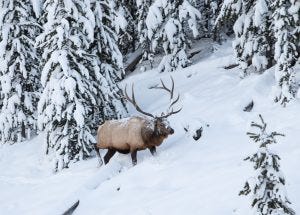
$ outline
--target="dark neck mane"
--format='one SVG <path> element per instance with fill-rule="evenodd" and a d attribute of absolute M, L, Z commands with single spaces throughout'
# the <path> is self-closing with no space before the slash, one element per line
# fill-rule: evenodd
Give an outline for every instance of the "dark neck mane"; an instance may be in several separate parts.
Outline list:
<path fill-rule="evenodd" d="M 158 133 L 156 126 L 155 124 L 154 130 L 153 130 L 146 126 L 143 127 L 141 133 L 142 131 L 142 137 L 145 144 L 145 145 L 150 146 L 157 146 L 161 144 L 165 138 L 165 136 Z"/>

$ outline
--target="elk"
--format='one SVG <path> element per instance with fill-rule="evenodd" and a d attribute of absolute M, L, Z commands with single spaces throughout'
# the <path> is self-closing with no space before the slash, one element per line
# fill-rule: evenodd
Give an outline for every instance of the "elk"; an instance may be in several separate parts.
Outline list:
<path fill-rule="evenodd" d="M 163 140 L 174 133 L 174 129 L 170 127 L 169 123 L 167 119 L 168 117 L 181 111 L 181 108 L 174 111 L 173 107 L 179 100 L 179 93 L 175 100 L 174 97 L 174 81 L 171 76 L 172 86 L 168 89 L 161 79 L 161 86 L 157 86 L 153 88 L 166 90 L 170 95 L 171 103 L 167 111 L 159 116 L 155 116 L 150 113 L 143 111 L 137 103 L 135 98 L 134 89 L 134 85 L 132 85 L 132 94 L 131 98 L 128 96 L 126 86 L 125 89 L 125 97 L 135 108 L 139 112 L 145 116 L 134 116 L 117 120 L 109 120 L 100 125 L 97 132 L 97 143 L 95 146 L 95 150 L 99 159 L 100 167 L 103 163 L 99 150 L 104 149 L 108 150 L 104 158 L 104 163 L 107 164 L 114 154 L 117 152 L 124 154 L 131 153 L 132 164 L 137 165 L 137 151 L 142 150 L 149 149 L 153 157 L 156 153 L 156 147 L 162 144 Z"/>

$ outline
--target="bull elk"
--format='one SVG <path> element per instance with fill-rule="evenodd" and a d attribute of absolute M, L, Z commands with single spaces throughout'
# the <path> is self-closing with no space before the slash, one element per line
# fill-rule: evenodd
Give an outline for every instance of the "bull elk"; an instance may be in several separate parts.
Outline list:
<path fill-rule="evenodd" d="M 166 113 L 163 113 L 159 116 L 155 116 L 150 113 L 143 111 L 137 103 L 135 99 L 134 88 L 132 84 L 132 95 L 130 99 L 125 86 L 125 98 L 135 107 L 137 111 L 146 116 L 134 116 L 127 118 L 116 120 L 109 120 L 104 122 L 104 124 L 100 125 L 97 132 L 97 144 L 95 145 L 95 149 L 101 166 L 103 163 L 99 150 L 104 149 L 108 150 L 104 158 L 104 163 L 107 164 L 113 155 L 117 152 L 125 154 L 131 153 L 132 162 L 133 166 L 137 164 L 137 151 L 142 150 L 149 149 L 152 155 L 156 155 L 156 147 L 162 144 L 162 143 L 168 136 L 173 134 L 174 130 L 169 126 L 168 117 L 181 111 L 180 109 L 174 111 L 173 106 L 179 101 L 179 94 L 174 100 L 174 81 L 171 76 L 172 85 L 171 88 L 167 88 L 164 82 L 161 79 L 161 86 L 157 86 L 153 88 L 166 90 L 170 95 L 171 103 Z"/>

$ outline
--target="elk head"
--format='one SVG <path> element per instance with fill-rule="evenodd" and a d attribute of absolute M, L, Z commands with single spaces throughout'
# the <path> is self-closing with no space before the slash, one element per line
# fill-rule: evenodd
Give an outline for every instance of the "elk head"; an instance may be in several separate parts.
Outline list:
<path fill-rule="evenodd" d="M 143 114 L 152 118 L 154 122 L 154 133 L 157 135 L 165 137 L 174 133 L 174 129 L 170 126 L 168 121 L 167 119 L 168 117 L 181 111 L 182 108 L 179 109 L 174 111 L 174 110 L 173 106 L 178 102 L 180 97 L 178 93 L 176 99 L 174 99 L 174 81 L 172 77 L 171 78 L 172 84 L 171 88 L 166 87 L 165 83 L 161 80 L 161 86 L 156 86 L 152 88 L 157 89 L 161 89 L 167 91 L 170 95 L 170 104 L 165 114 L 164 112 L 159 116 L 154 116 L 153 114 L 143 111 L 136 102 L 135 98 L 134 89 L 134 85 L 132 85 L 132 94 L 131 98 L 128 96 L 127 91 L 125 86 L 125 96 L 128 101 L 135 107 L 137 111 Z"/>

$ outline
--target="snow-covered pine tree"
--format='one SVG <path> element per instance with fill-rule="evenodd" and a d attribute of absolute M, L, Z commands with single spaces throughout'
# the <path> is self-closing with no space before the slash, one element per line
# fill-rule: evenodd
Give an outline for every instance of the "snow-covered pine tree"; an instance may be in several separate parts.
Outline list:
<path fill-rule="evenodd" d="M 30 0 L 0 0 L 0 79 L 1 84 L 0 91 L 1 108 L 0 113 L 0 143 L 13 143 L 22 141 L 29 138 L 32 133 L 36 132 L 36 123 L 37 115 L 36 110 L 39 96 L 40 76 L 38 69 L 39 60 L 37 58 L 34 46 L 34 41 L 40 29 L 38 25 L 32 5 Z"/>
<path fill-rule="evenodd" d="M 148 37 L 148 32 L 146 22 L 146 18 L 149 11 L 150 6 L 151 6 L 153 1 L 151 0 L 136 0 L 137 10 L 137 21 L 138 19 L 137 28 L 138 34 L 139 44 L 142 49 L 143 54 L 142 59 L 143 60 L 149 60 L 151 64 L 152 61 L 153 63 L 153 53 L 150 52 L 150 44 L 151 42 Z M 152 68 L 152 63 L 151 66 Z"/>
<path fill-rule="evenodd" d="M 300 55 L 300 17 L 299 13 L 300 9 L 300 1 L 296 0 L 290 0 L 291 2 L 291 7 L 289 9 L 289 13 L 290 13 L 292 17 L 296 27 L 295 26 L 293 33 L 292 31 L 293 36 L 294 34 L 296 39 L 296 44 L 298 56 Z M 300 64 L 300 57 L 298 57 L 298 64 Z"/>
<path fill-rule="evenodd" d="M 223 23 L 227 20 L 232 21 L 231 18 L 236 17 L 237 18 L 234 25 L 235 39 L 233 43 L 234 51 L 237 61 L 241 68 L 247 75 L 250 64 L 252 65 L 256 72 L 261 72 L 268 68 L 272 65 L 273 54 L 272 52 L 273 38 L 270 29 L 272 17 L 271 4 L 271 0 L 231 0 L 224 2 L 220 13 L 218 17 L 217 22 Z"/>
<path fill-rule="evenodd" d="M 229 29 L 233 28 L 233 26 L 236 21 L 237 20 L 240 8 L 240 6 L 238 7 L 236 6 L 241 5 L 241 1 L 239 0 L 225 0 L 227 1 L 223 1 L 219 10 L 216 20 L 214 24 L 214 29 L 215 29 L 219 31 L 222 30 L 220 29 L 231 32 L 230 31 Z"/>
<path fill-rule="evenodd" d="M 93 57 L 87 51 L 94 38 L 94 32 L 95 20 L 94 15 L 91 9 L 89 0 L 59 0 L 55 1 L 51 0 L 45 0 L 43 7 L 43 20 L 47 20 L 44 26 L 44 31 L 37 39 L 37 44 L 42 50 L 43 69 L 41 79 L 43 90 L 38 106 L 39 120 L 38 120 L 40 129 L 44 129 L 46 133 L 47 154 L 51 155 L 55 171 L 68 167 L 70 162 L 80 160 L 87 157 L 92 149 L 92 145 L 95 141 L 93 134 L 93 124 L 90 119 L 94 113 L 94 109 L 97 105 L 97 93 L 95 88 L 91 83 L 92 81 L 90 71 L 93 71 L 94 61 Z"/>
<path fill-rule="evenodd" d="M 242 10 L 241 8 L 242 13 L 237 20 L 234 26 L 234 30 L 236 38 L 234 42 L 234 47 L 237 59 L 242 69 L 246 72 L 249 66 L 253 65 L 256 71 L 261 72 L 267 68 L 272 60 L 272 54 L 270 53 L 272 44 L 271 43 L 272 40 L 270 36 L 269 28 L 270 24 L 271 13 L 267 0 L 256 0 L 254 1 L 243 1 Z"/>
<path fill-rule="evenodd" d="M 215 23 L 221 8 L 222 2 L 224 1 L 220 0 L 207 0 L 206 7 L 205 6 L 207 13 L 206 24 L 208 31 L 208 37 L 212 38 L 212 39 L 216 40 L 220 38 L 220 33 L 216 27 L 215 29 Z"/>
<path fill-rule="evenodd" d="M 259 115 L 260 121 L 259 123 L 253 122 L 251 123 L 251 127 L 255 130 L 247 133 L 247 134 L 254 142 L 259 144 L 259 150 L 255 153 L 244 160 L 252 162 L 257 173 L 253 180 L 248 180 L 245 185 L 242 191 L 240 191 L 239 195 L 245 195 L 252 194 L 252 201 L 251 205 L 254 210 L 254 214 L 259 215 L 282 215 L 286 214 L 293 215 L 296 213 L 288 206 L 291 204 L 288 199 L 286 193 L 284 186 L 285 182 L 284 176 L 280 170 L 280 165 L 279 163 L 280 157 L 276 154 L 268 149 L 268 145 L 277 143 L 276 137 L 285 135 L 275 132 L 268 133 L 266 130 L 267 125 L 264 121 L 261 115 Z"/>
<path fill-rule="evenodd" d="M 253 25 L 254 31 L 253 51 L 252 64 L 257 72 L 262 72 L 266 69 L 271 67 L 274 54 L 272 51 L 273 39 L 273 33 L 270 29 L 272 18 L 271 3 L 274 1 L 266 0 L 256 0 L 256 3 L 254 9 Z"/>
<path fill-rule="evenodd" d="M 128 12 L 128 18 L 126 19 L 130 19 L 129 25 L 128 28 L 129 29 L 128 31 L 131 35 L 132 38 L 131 43 L 126 53 L 127 54 L 131 51 L 135 51 L 138 45 L 138 35 L 137 28 L 138 20 L 137 7 L 136 0 L 122 0 L 123 2 L 123 4 Z M 128 43 L 127 46 L 128 48 Z"/>
<path fill-rule="evenodd" d="M 273 19 L 274 17 L 273 27 L 275 34 L 276 41 L 275 44 L 275 57 L 276 63 L 275 72 L 275 76 L 277 83 L 275 95 L 275 101 L 285 106 L 287 102 L 288 102 L 294 98 L 297 92 L 298 88 L 296 81 L 296 76 L 295 72 L 293 68 L 299 56 L 297 49 L 297 35 L 296 30 L 297 26 L 292 14 L 288 10 L 293 6 L 291 1 L 275 0 L 272 5 L 273 11 Z M 298 13 L 299 16 L 299 10 Z"/>
<path fill-rule="evenodd" d="M 190 4 L 188 0 L 177 0 L 171 1 L 155 0 L 149 9 L 148 14 L 146 18 L 146 23 L 148 31 L 148 37 L 151 42 L 151 52 L 157 52 L 158 48 L 163 48 L 165 54 L 158 67 L 159 72 L 170 72 L 182 68 L 186 67 L 189 63 L 186 52 L 187 40 L 188 40 L 183 24 L 187 23 L 189 28 L 192 30 L 194 36 L 198 36 L 197 22 L 197 18 L 200 18 L 201 16 L 200 12 Z M 158 46 L 162 43 L 162 47 Z"/>
<path fill-rule="evenodd" d="M 97 95 L 96 100 L 97 104 L 95 112 L 96 126 L 100 124 L 107 119 L 114 119 L 126 116 L 127 112 L 122 92 L 116 83 L 122 79 L 124 74 L 122 53 L 119 50 L 117 43 L 117 34 L 111 29 L 112 15 L 114 12 L 111 7 L 108 7 L 108 0 L 99 1 L 97 0 L 92 0 L 92 10 L 95 16 L 95 24 L 94 37 L 95 39 L 91 46 L 90 50 L 96 58 L 94 58 L 94 68 L 90 74 L 93 81 L 94 88 Z"/>
<path fill-rule="evenodd" d="M 220 10 L 222 4 L 222 0 L 190 0 L 190 2 L 194 7 L 200 11 L 201 15 L 201 19 L 198 20 L 198 22 L 199 34 L 200 38 L 211 38 L 216 39 L 217 37 L 218 32 L 216 30 L 215 26 L 215 22 Z"/>
<path fill-rule="evenodd" d="M 137 34 L 136 30 L 137 26 L 136 11 L 137 11 L 136 7 L 135 0 L 112 0 L 108 2 L 110 4 L 111 10 L 114 13 L 111 13 L 112 21 L 112 26 L 115 31 L 116 31 L 118 39 L 117 41 L 119 48 L 123 55 L 125 55 L 129 53 L 134 51 L 136 47 Z"/>

